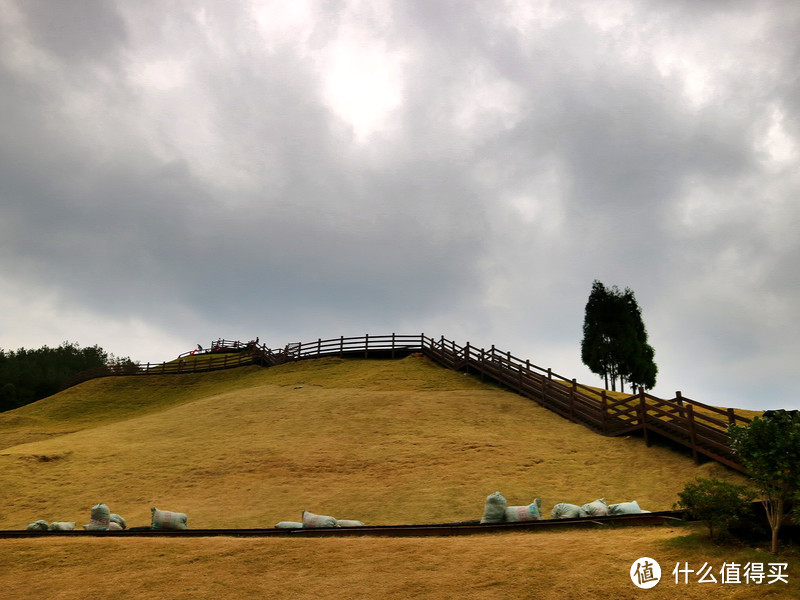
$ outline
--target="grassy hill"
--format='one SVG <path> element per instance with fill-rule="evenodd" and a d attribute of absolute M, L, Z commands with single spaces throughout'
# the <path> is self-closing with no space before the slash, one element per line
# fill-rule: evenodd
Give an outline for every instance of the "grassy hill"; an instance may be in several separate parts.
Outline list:
<path fill-rule="evenodd" d="M 526 504 L 541 496 L 546 510 L 559 501 L 582 504 L 604 496 L 610 503 L 635 499 L 652 511 L 670 508 L 683 484 L 697 474 L 715 473 L 736 481 L 740 477 L 712 463 L 697 467 L 688 457 L 664 447 L 646 448 L 639 438 L 603 438 L 563 419 L 528 400 L 465 375 L 440 368 L 421 357 L 395 361 L 369 361 L 332 358 L 288 364 L 269 369 L 254 367 L 196 375 L 105 378 L 91 381 L 0 417 L 0 463 L 5 481 L 0 512 L 0 528 L 18 528 L 35 519 L 82 521 L 92 505 L 102 501 L 134 523 L 147 524 L 150 506 L 187 512 L 194 527 L 268 527 L 281 520 L 298 520 L 303 509 L 380 525 L 479 519 L 485 495 L 499 489 L 512 504 Z"/>
<path fill-rule="evenodd" d="M 541 496 L 546 514 L 558 501 L 582 504 L 604 496 L 609 503 L 636 499 L 645 509 L 669 509 L 686 482 L 701 473 L 739 482 L 743 477 L 711 462 L 697 467 L 687 454 L 658 445 L 647 448 L 639 438 L 605 438 L 569 422 L 526 399 L 463 374 L 442 369 L 424 358 L 410 357 L 395 362 L 329 358 L 288 364 L 268 369 L 253 367 L 197 375 L 122 377 L 93 380 L 26 407 L 0 415 L 0 529 L 20 529 L 35 519 L 88 522 L 90 506 L 102 501 L 134 525 L 148 525 L 150 506 L 189 513 L 189 527 L 270 527 L 280 520 L 299 520 L 303 509 L 378 524 L 445 522 L 480 518 L 486 495 L 499 489 L 511 504 L 526 504 Z M 234 598 L 249 597 L 390 598 L 627 597 L 635 591 L 627 575 L 631 562 L 642 555 L 662 561 L 666 581 L 676 561 L 722 561 L 774 560 L 766 553 L 743 549 L 711 549 L 694 541 L 682 527 L 655 527 L 634 530 L 570 531 L 428 539 L 112 539 L 0 540 L 0 578 L 11 598 Z M 662 584 L 648 592 L 653 597 L 707 597 L 707 586 Z M 799 575 L 793 572 L 792 586 L 769 586 L 776 598 L 797 595 Z M 727 597 L 749 597 L 762 590 L 743 585 L 726 587 Z"/>

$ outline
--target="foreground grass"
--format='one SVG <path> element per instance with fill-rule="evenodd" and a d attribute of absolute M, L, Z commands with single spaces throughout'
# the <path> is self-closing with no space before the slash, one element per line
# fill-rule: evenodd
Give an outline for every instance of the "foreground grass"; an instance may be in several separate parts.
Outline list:
<path fill-rule="evenodd" d="M 19 599 L 58 598 L 64 600 L 154 598 L 164 599 L 313 598 L 336 600 L 358 598 L 404 599 L 413 598 L 438 599 L 582 598 L 797 598 L 800 594 L 800 575 L 796 553 L 779 558 L 783 562 L 789 561 L 788 584 L 700 584 L 694 578 L 676 585 L 672 573 L 677 562 L 698 570 L 707 561 L 720 581 L 719 570 L 725 562 L 759 562 L 765 565 L 777 560 L 765 551 L 707 546 L 693 542 L 685 527 L 657 527 L 555 531 L 440 538 L 240 539 L 230 538 L 168 539 L 64 539 L 0 540 L 0 578 L 3 582 L 4 597 Z M 649 590 L 638 590 L 628 577 L 632 561 L 644 556 L 656 559 L 663 570 L 661 583 Z"/>

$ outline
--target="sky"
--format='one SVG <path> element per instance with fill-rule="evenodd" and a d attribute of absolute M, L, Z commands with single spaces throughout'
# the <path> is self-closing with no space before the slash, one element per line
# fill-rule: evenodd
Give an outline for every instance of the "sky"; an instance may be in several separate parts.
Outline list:
<path fill-rule="evenodd" d="M 594 280 L 636 293 L 659 371 L 654 394 L 742 408 L 800 408 L 795 376 L 800 352 L 800 66 L 800 3 L 792 1 L 599 0 L 462 2 L 454 0 L 336 1 L 0 0 L 0 347 L 9 350 L 72 342 L 143 362 L 160 362 L 219 338 L 261 341 L 270 347 L 343 335 L 419 334 L 500 349 L 591 386 L 602 383 L 579 360 L 585 305 Z"/>

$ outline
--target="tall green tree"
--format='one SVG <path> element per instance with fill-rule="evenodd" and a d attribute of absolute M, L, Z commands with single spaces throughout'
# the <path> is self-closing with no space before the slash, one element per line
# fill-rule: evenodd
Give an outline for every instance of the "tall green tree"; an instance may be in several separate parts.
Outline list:
<path fill-rule="evenodd" d="M 628 288 L 621 292 L 616 286 L 607 289 L 599 280 L 595 280 L 586 305 L 581 348 L 582 361 L 593 372 L 603 377 L 607 390 L 611 381 L 611 390 L 616 390 L 616 383 L 618 378 L 623 392 L 626 379 L 632 385 L 650 389 L 655 386 L 657 370 L 654 360 L 655 352 L 647 341 L 647 332 L 633 291 Z"/>
<path fill-rule="evenodd" d="M 117 359 L 98 346 L 82 348 L 76 343 L 65 342 L 55 348 L 44 346 L 38 349 L 29 349 L 21 348 L 15 351 L 5 351 L 0 348 L 0 411 L 10 410 L 35 401 L 58 392 L 71 382 L 76 383 L 89 377 L 80 375 L 91 372 L 94 376 L 108 374 L 136 366 L 129 358 Z"/>
<path fill-rule="evenodd" d="M 772 532 L 771 551 L 776 554 L 778 548 L 778 537 L 779 529 L 786 519 L 786 504 L 800 492 L 800 414 L 776 411 L 763 417 L 757 417 L 747 426 L 730 425 L 728 429 L 731 447 L 742 463 L 758 488 Z"/>

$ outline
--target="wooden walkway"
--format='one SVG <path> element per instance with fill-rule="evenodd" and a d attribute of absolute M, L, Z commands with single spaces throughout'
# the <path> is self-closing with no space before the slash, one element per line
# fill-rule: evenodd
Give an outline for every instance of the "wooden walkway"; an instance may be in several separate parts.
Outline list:
<path fill-rule="evenodd" d="M 344 337 L 289 344 L 277 351 L 258 344 L 220 340 L 208 350 L 184 354 L 177 360 L 166 363 L 141 365 L 135 370 L 122 373 L 127 375 L 174 374 L 209 371 L 256 364 L 267 367 L 295 361 L 334 356 L 368 358 L 401 358 L 413 353 L 421 353 L 448 369 L 471 373 L 495 382 L 574 422 L 579 423 L 600 434 L 610 436 L 641 434 L 648 445 L 656 438 L 664 438 L 689 449 L 697 463 L 705 456 L 738 471 L 745 472 L 730 448 L 727 428 L 729 424 L 748 424 L 750 420 L 735 413 L 733 409 L 720 409 L 684 397 L 678 392 L 673 399 L 665 400 L 643 392 L 619 398 L 613 398 L 605 392 L 581 384 L 495 348 L 475 348 L 468 343 L 462 346 L 443 337 L 437 339 L 422 335 L 392 335 Z"/>

